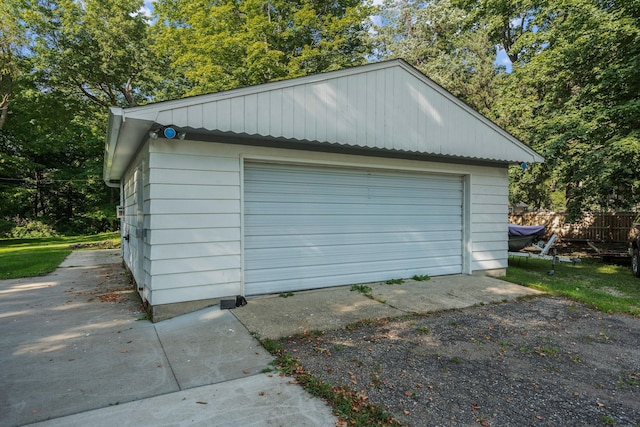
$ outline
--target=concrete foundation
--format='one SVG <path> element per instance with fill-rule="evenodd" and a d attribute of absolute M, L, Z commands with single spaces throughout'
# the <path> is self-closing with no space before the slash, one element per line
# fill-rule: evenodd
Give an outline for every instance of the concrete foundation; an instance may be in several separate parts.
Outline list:
<path fill-rule="evenodd" d="M 216 305 L 220 304 L 220 298 L 211 298 L 213 299 L 208 299 L 175 303 L 152 306 L 147 304 L 147 311 L 150 317 L 150 320 L 154 323 L 158 322 L 182 315 L 193 312 Z"/>

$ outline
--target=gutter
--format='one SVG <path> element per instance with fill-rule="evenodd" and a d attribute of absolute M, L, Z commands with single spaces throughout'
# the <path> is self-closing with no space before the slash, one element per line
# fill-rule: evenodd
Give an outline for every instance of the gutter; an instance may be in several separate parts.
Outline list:
<path fill-rule="evenodd" d="M 103 180 L 108 187 L 116 188 L 120 188 L 120 180 L 111 180 L 111 169 L 116 148 L 120 133 L 120 130 L 124 121 L 124 110 L 120 107 L 110 107 L 109 111 L 108 124 L 105 146 L 105 157 L 103 169 Z"/>

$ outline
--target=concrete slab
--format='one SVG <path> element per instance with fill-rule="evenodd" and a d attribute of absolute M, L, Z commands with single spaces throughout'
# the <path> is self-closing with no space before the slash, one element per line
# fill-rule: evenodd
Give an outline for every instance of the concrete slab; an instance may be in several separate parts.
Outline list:
<path fill-rule="evenodd" d="M 394 307 L 407 313 L 423 313 L 451 309 L 469 307 L 477 304 L 498 302 L 504 300 L 509 300 L 524 296 L 541 294 L 542 292 L 490 277 L 482 276 L 455 275 L 434 277 L 426 281 L 405 280 L 401 285 L 389 285 L 382 283 L 371 285 L 372 289 L 371 295 L 377 300 L 384 301 L 386 305 Z"/>
<path fill-rule="evenodd" d="M 154 324 L 144 319 L 139 301 L 118 259 L 113 264 L 112 251 L 83 251 L 67 258 L 65 266 L 45 277 L 0 281 L 0 425 L 12 427 L 38 422 L 42 425 L 130 425 L 143 426 L 195 424 L 206 425 L 284 425 L 334 426 L 336 420 L 323 402 L 314 399 L 289 379 L 273 378 L 259 372 L 268 367 L 272 358 L 230 312 L 214 307 Z"/>
<path fill-rule="evenodd" d="M 61 263 L 60 268 L 80 267 L 84 267 L 100 265 L 116 264 L 122 262 L 121 251 L 120 249 L 104 249 L 100 250 L 86 250 L 74 251 Z"/>
<path fill-rule="evenodd" d="M 274 339 L 310 331 L 330 330 L 339 328 L 362 319 L 373 318 L 396 317 L 405 314 L 403 311 L 377 302 L 357 291 L 351 291 L 351 286 L 341 287 L 309 291 L 297 292 L 291 297 L 268 296 L 249 299 L 249 305 L 232 310 L 233 314 L 246 326 L 249 331 L 253 332 L 262 339 Z"/>
<path fill-rule="evenodd" d="M 407 280 L 399 285 L 389 285 L 385 283 L 366 284 L 372 289 L 368 296 L 353 290 L 348 286 L 310 291 L 296 292 L 293 296 L 285 298 L 274 296 L 251 298 L 247 306 L 232 310 L 234 315 L 251 331 L 261 338 L 276 339 L 310 331 L 318 331 L 336 329 L 363 319 L 375 319 L 401 316 L 406 314 L 419 313 L 472 306 L 479 303 L 488 303 L 530 295 L 540 294 L 541 292 L 493 278 L 481 276 L 456 275 L 439 277 L 424 281 Z"/>
<path fill-rule="evenodd" d="M 37 424 L 33 427 L 60 427 L 91 426 L 95 427 L 130 426 L 216 426 L 220 427 L 253 426 L 279 426 L 283 427 L 298 426 L 334 427 L 337 421 L 330 408 L 321 401 L 313 398 L 305 392 L 290 378 L 273 375 L 260 374 L 228 382 L 195 388 L 152 398 L 79 414 Z"/>
<path fill-rule="evenodd" d="M 216 306 L 154 324 L 165 353 L 169 359 L 176 379 L 181 389 L 196 387 L 254 375 L 268 367 L 273 358 L 229 311 L 220 309 Z"/>
<path fill-rule="evenodd" d="M 140 399 L 179 390 L 166 357 L 157 341 L 152 339 L 152 327 L 138 327 L 118 333 L 116 330 L 78 338 L 66 339 L 61 335 L 48 339 L 22 343 L 12 348 L 0 348 L 2 370 L 0 382 L 3 386 L 0 392 L 0 425 L 18 425 L 39 420 L 58 417 Z"/>
<path fill-rule="evenodd" d="M 94 267 L 60 268 L 46 277 L 0 281 L 0 380 L 0 425 L 13 426 L 161 394 L 179 389 L 151 322 L 137 320 L 142 314 L 139 302 L 120 266 L 116 264 L 98 264 Z M 99 258 L 103 258 L 98 251 L 90 251 Z"/>

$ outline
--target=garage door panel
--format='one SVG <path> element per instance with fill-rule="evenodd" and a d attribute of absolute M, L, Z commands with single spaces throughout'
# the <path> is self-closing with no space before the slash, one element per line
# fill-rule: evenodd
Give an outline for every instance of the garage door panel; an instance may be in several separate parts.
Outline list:
<path fill-rule="evenodd" d="M 414 260 L 417 264 L 411 268 L 417 268 L 434 267 L 433 260 L 426 262 L 423 257 L 417 256 L 415 252 L 407 251 L 400 251 L 391 256 L 386 253 L 369 253 L 366 259 L 357 259 L 351 260 L 350 255 L 327 254 L 322 257 L 317 255 L 300 253 L 295 255 L 298 262 L 295 268 L 302 268 L 318 266 L 325 268 L 330 268 L 333 273 L 339 266 L 344 265 L 346 271 L 363 268 L 367 263 L 382 263 L 381 266 L 388 265 L 396 265 L 400 260 L 405 268 L 408 268 Z M 291 267 L 290 261 L 284 258 L 266 258 L 251 260 L 253 270 L 257 272 L 262 270 L 264 274 L 268 270 L 279 268 L 287 268 Z M 439 260 L 445 260 L 443 265 L 454 264 L 459 261 L 459 250 L 450 248 L 444 248 L 440 253 Z M 324 271 L 325 276 L 328 271 Z M 435 275 L 435 272 L 429 273 Z"/>
<path fill-rule="evenodd" d="M 438 189 L 448 186 L 452 189 L 456 189 L 449 176 L 441 175 L 432 175 L 428 183 L 417 181 L 407 172 L 380 171 L 357 169 L 347 169 L 335 167 L 325 167 L 261 164 L 253 163 L 250 170 L 246 170 L 245 175 L 246 179 L 257 178 L 261 182 L 282 182 L 288 185 L 311 184 L 326 187 L 323 183 L 330 186 L 367 186 L 393 187 L 434 188 Z M 274 170 L 274 167 L 283 167 L 287 169 Z M 265 176 L 265 171 L 269 176 Z"/>
<path fill-rule="evenodd" d="M 290 226 L 284 227 L 278 230 L 278 234 L 269 226 L 247 228 L 245 232 L 251 232 L 253 236 L 269 236 L 279 238 L 294 235 L 304 235 L 317 236 L 336 233 L 348 238 L 344 235 L 349 233 L 360 234 L 367 233 L 376 235 L 380 230 L 379 224 L 343 224 L 340 226 L 333 226 L 329 224 L 324 226 L 320 225 L 310 225 Z M 427 225 L 421 231 L 409 225 L 399 225 L 391 226 L 385 225 L 384 233 L 418 233 L 427 231 Z M 247 247 L 252 247 L 253 243 L 252 239 L 248 239 Z"/>
<path fill-rule="evenodd" d="M 245 257 L 247 261 L 251 262 L 253 267 L 258 267 L 262 261 L 266 266 L 270 262 L 281 262 L 291 264 L 290 258 L 295 257 L 298 265 L 303 265 L 364 262 L 373 260 L 423 258 L 425 252 L 429 253 L 437 251 L 441 255 L 459 255 L 459 247 L 453 242 L 407 242 L 397 243 L 393 242 L 383 245 L 374 245 L 370 244 L 358 245 L 349 244 L 337 246 L 333 245 L 327 245 L 323 246 L 311 245 L 286 248 L 264 248 L 251 251 Z"/>
<path fill-rule="evenodd" d="M 247 163 L 245 167 L 244 230 L 245 293 L 249 295 L 290 290 L 306 289 L 424 274 L 435 275 L 460 273 L 462 269 L 462 180 L 460 176 L 451 176 L 283 165 L 255 164 Z"/>
<path fill-rule="evenodd" d="M 333 214 L 319 215 L 313 214 L 295 215 L 290 213 L 279 215 L 263 215 L 258 213 L 255 217 L 245 222 L 247 228 L 252 227 L 262 227 L 266 226 L 273 227 L 276 235 L 280 228 L 303 226 L 331 226 L 338 230 L 344 229 L 349 230 L 351 225 L 376 225 L 384 228 L 373 229 L 373 232 L 386 232 L 388 227 L 410 231 L 417 228 L 442 226 L 443 227 L 459 225 L 460 216 L 444 213 L 436 215 L 406 215 L 401 212 L 392 214 L 384 214 L 372 213 L 365 215 L 343 215 Z"/>
<path fill-rule="evenodd" d="M 332 188 L 327 188 L 325 183 L 293 183 L 287 186 L 287 193 L 281 193 L 273 189 L 274 185 L 283 184 L 279 182 L 252 181 L 248 179 L 244 182 L 252 182 L 250 192 L 245 193 L 246 201 L 263 201 L 278 200 L 287 201 L 290 195 L 298 195 L 300 201 L 328 201 L 339 200 L 351 197 L 358 199 L 367 199 L 371 197 L 376 197 L 382 200 L 401 200 L 406 201 L 405 195 L 411 198 L 415 198 L 415 202 L 425 202 L 434 197 L 454 200 L 459 202 L 460 190 L 459 186 L 445 186 L 437 188 L 417 188 L 404 185 L 389 187 L 374 187 L 365 183 L 361 185 L 350 184 L 337 185 Z M 403 188 L 403 197 L 398 197 L 397 188 Z"/>
<path fill-rule="evenodd" d="M 428 216 L 439 215 L 447 215 L 460 209 L 458 204 L 450 204 L 433 200 L 429 203 L 418 205 L 399 202 L 397 203 L 388 203 L 384 204 L 380 203 L 353 203 L 351 200 L 344 203 L 326 203 L 316 204 L 312 203 L 276 202 L 267 202 L 261 203 L 260 207 L 251 208 L 246 210 L 245 213 L 250 215 L 256 213 L 263 215 L 270 215 L 268 214 L 280 215 L 285 210 L 289 210 L 297 214 L 316 215 L 332 215 L 336 213 L 337 208 L 345 210 L 350 216 L 373 215 L 401 215 L 406 216 L 419 215 L 423 218 L 425 210 L 429 212 Z"/>
<path fill-rule="evenodd" d="M 308 230 L 304 233 L 293 235 L 289 235 L 285 240 L 281 236 L 263 235 L 253 235 L 250 241 L 245 242 L 245 249 L 277 248 L 294 247 L 302 247 L 310 245 L 315 245 L 322 246 L 335 244 L 337 242 L 343 242 L 346 244 L 378 244 L 393 243 L 398 241 L 398 232 L 393 232 L 375 233 L 375 229 L 374 231 L 363 233 L 337 234 L 333 228 L 330 232 L 321 234 L 307 234 Z M 413 242 L 438 242 L 459 241 L 462 236 L 462 230 L 452 231 L 421 231 L 413 230 L 403 234 L 402 241 Z"/>
<path fill-rule="evenodd" d="M 370 278 L 369 282 L 385 280 L 396 278 L 406 278 L 418 274 L 440 275 L 456 273 L 445 273 L 454 269 L 461 261 L 460 257 L 442 256 L 433 258 L 426 262 L 421 258 L 403 260 L 402 268 L 398 268 L 398 263 L 396 259 L 375 260 L 359 263 L 357 270 L 352 263 L 292 266 L 278 268 L 269 268 L 254 270 L 247 273 L 247 281 L 261 281 L 265 278 L 276 277 L 275 284 L 279 280 L 291 280 L 296 279 L 301 280 L 326 277 L 328 280 L 320 287 L 333 286 L 356 283 L 343 282 L 335 279 L 341 276 L 357 274 L 361 276 L 361 282 L 365 277 Z"/>

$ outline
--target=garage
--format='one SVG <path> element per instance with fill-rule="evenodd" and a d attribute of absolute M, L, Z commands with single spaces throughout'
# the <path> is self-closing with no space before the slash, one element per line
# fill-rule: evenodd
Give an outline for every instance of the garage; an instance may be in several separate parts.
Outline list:
<path fill-rule="evenodd" d="M 463 178 L 457 175 L 442 175 L 393 171 L 259 163 L 246 163 L 244 175 L 244 230 L 245 294 L 250 295 L 334 286 L 424 275 L 458 274 L 462 272 L 463 208 Z"/>
<path fill-rule="evenodd" d="M 119 189 L 123 261 L 131 271 L 140 294 L 155 321 L 219 303 L 221 299 L 367 283 L 427 275 L 475 274 L 504 275 L 507 266 L 509 165 L 541 162 L 544 158 L 402 60 L 395 60 L 135 107 L 110 108 L 105 150 L 104 183 Z"/>

